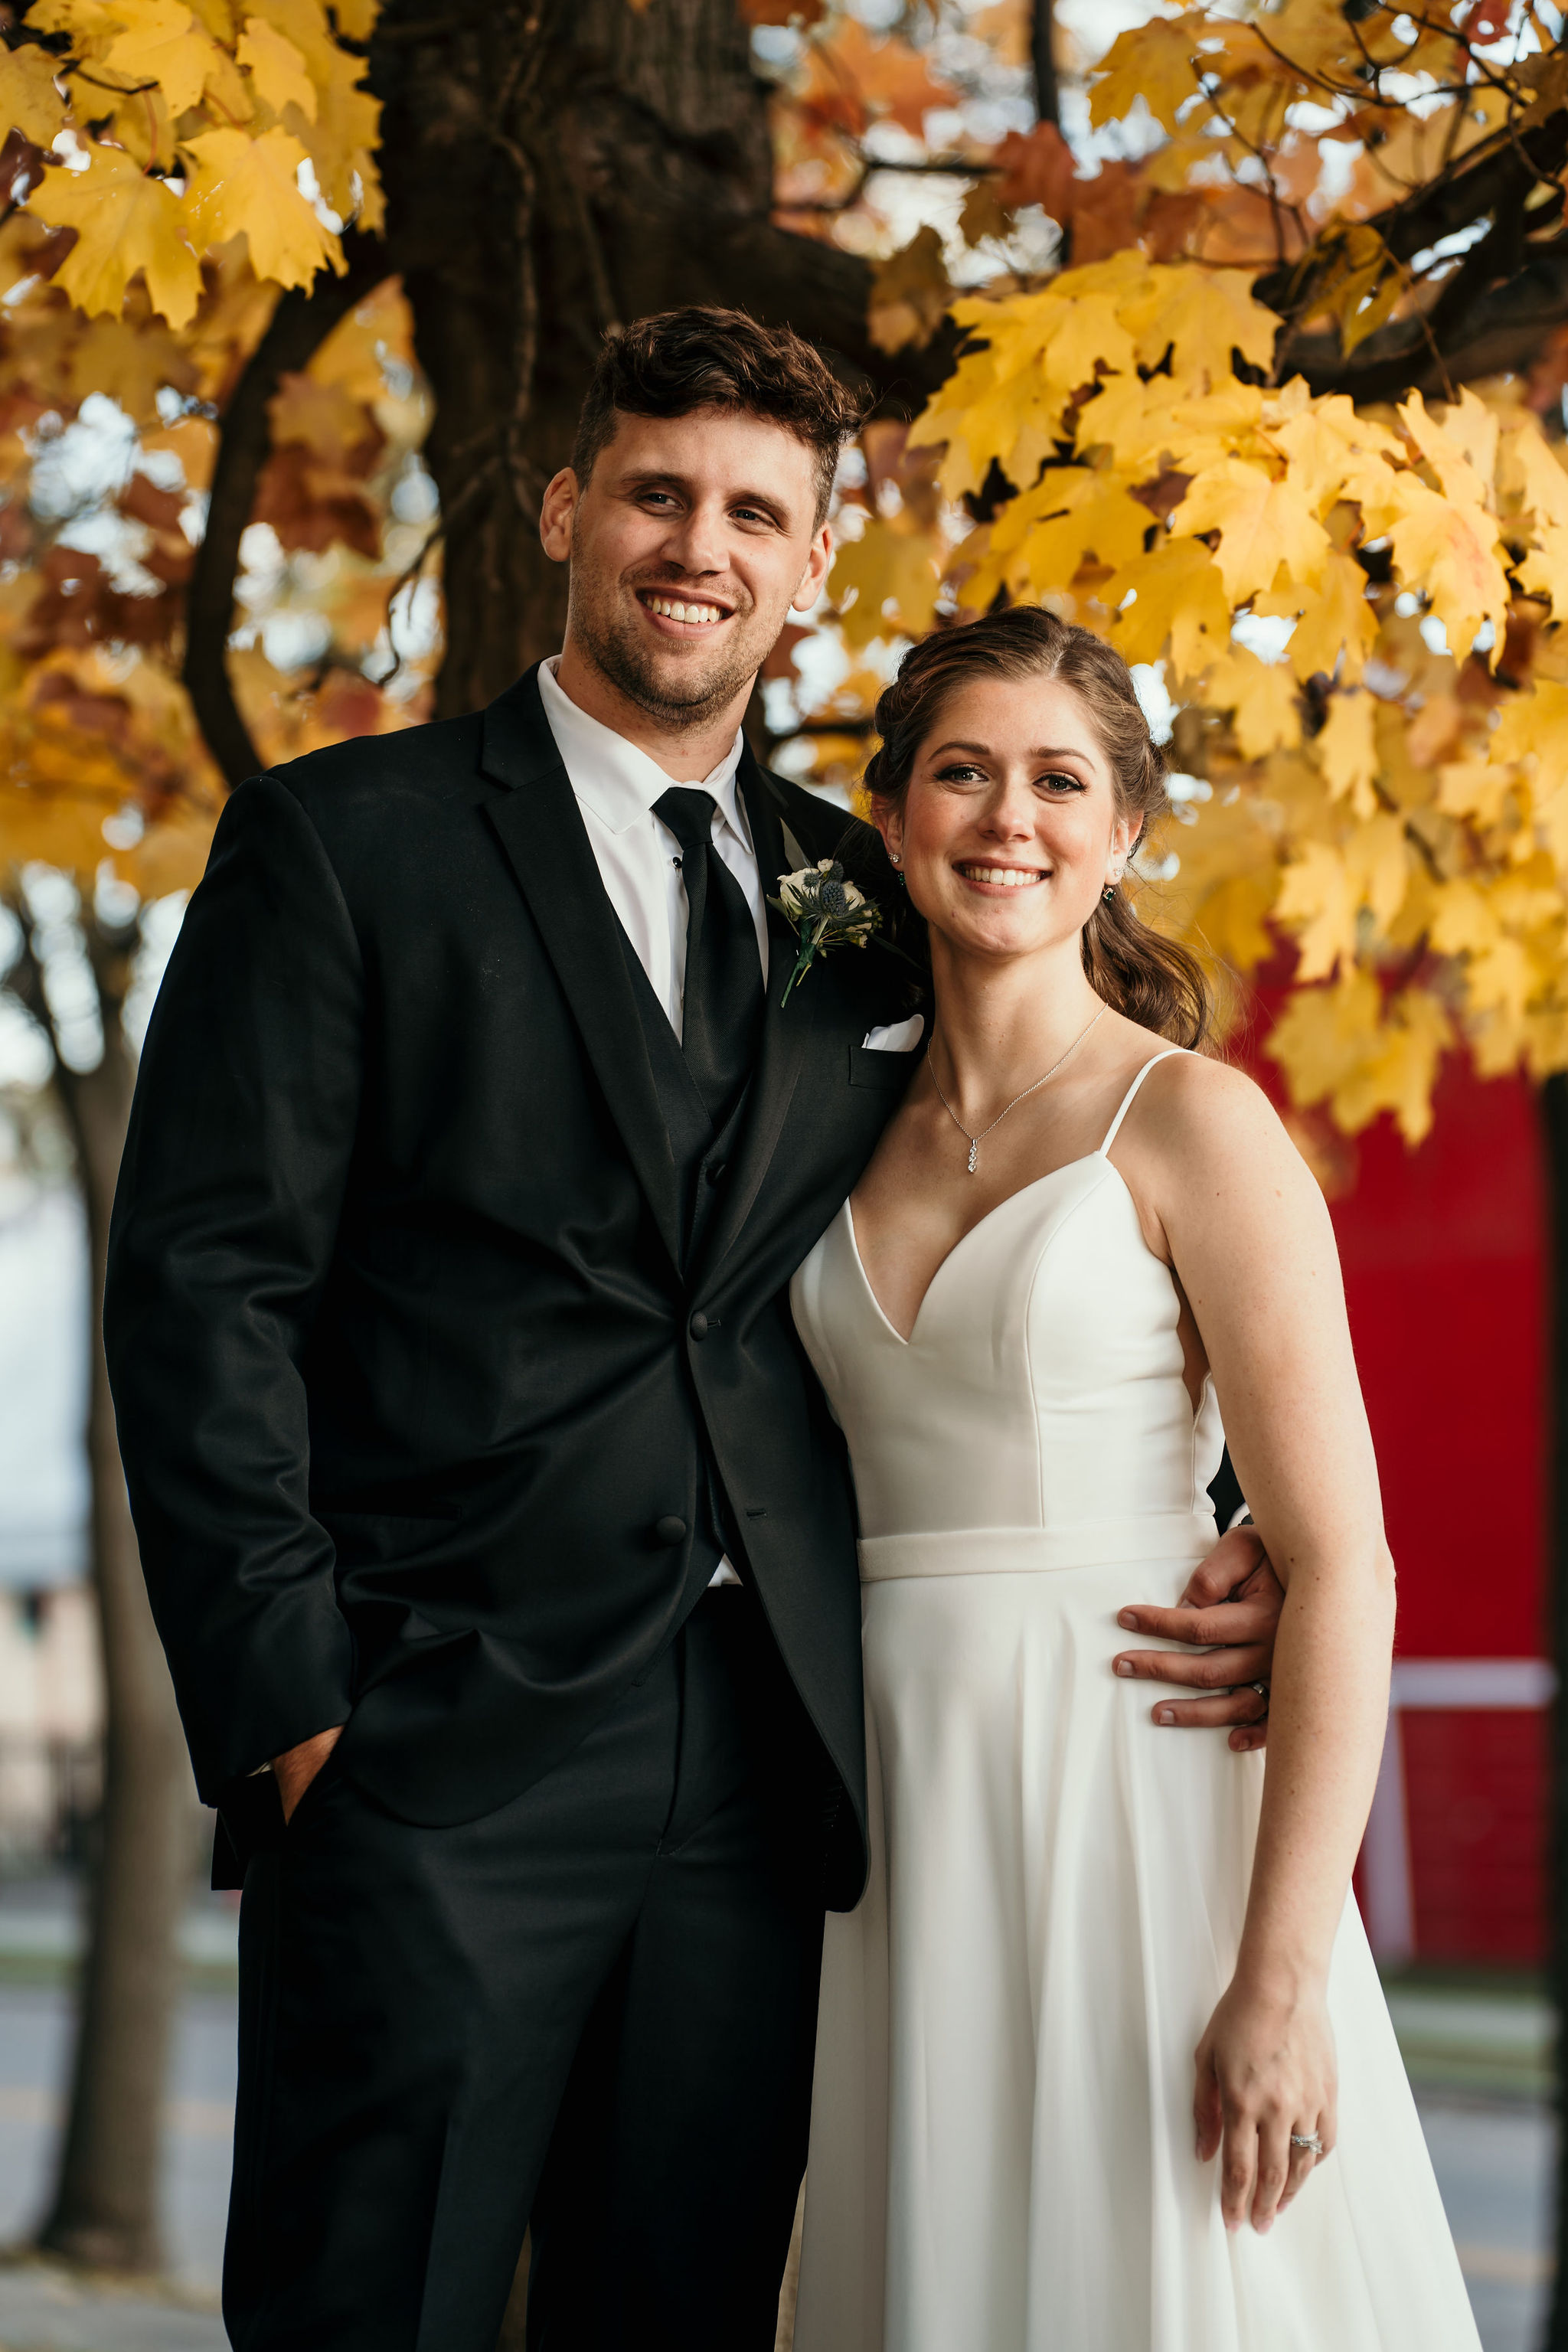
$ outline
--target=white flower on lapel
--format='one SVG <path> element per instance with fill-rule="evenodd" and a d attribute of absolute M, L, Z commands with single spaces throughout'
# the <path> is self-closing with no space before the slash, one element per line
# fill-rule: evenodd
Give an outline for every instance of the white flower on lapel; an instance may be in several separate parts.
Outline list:
<path fill-rule="evenodd" d="M 865 947 L 882 922 L 882 909 L 856 885 L 847 880 L 841 862 L 827 858 L 779 877 L 779 896 L 768 901 L 795 929 L 799 945 L 795 963 L 781 1000 L 781 1008 L 817 957 L 838 946 Z"/>

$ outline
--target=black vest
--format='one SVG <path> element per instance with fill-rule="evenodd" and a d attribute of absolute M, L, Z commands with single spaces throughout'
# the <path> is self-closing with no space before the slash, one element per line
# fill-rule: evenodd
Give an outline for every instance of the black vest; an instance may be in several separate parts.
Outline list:
<path fill-rule="evenodd" d="M 745 1117 L 750 1092 L 748 1071 L 731 1072 L 730 1108 L 721 1126 L 716 1127 L 703 1101 L 668 1019 L 625 930 L 617 922 L 623 953 L 676 1171 L 683 1248 L 681 1272 L 689 1273 L 721 1202 L 726 1171 Z M 709 1521 L 703 1531 L 712 1568 L 727 1554 L 739 1573 L 744 1573 L 741 1548 L 710 1448 L 703 1442 Z"/>

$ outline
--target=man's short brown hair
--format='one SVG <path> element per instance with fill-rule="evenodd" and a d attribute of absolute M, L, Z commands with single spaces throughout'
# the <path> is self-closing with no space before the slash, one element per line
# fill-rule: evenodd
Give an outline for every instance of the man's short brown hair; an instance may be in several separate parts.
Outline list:
<path fill-rule="evenodd" d="M 617 415 L 678 418 L 705 405 L 754 415 L 784 427 L 813 451 L 816 459 L 817 525 L 826 517 L 838 456 L 861 422 L 861 405 L 808 343 L 788 328 L 766 329 L 742 311 L 712 306 L 692 306 L 644 318 L 606 336 L 583 405 L 571 462 L 580 484 L 586 484 L 597 457 L 615 436 Z"/>

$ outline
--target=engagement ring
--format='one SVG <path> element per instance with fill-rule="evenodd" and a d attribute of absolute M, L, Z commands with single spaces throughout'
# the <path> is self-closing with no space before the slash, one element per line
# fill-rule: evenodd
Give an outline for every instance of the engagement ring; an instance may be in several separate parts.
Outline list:
<path fill-rule="evenodd" d="M 1292 2147 L 1307 2149 L 1318 2157 L 1321 2157 L 1324 2152 L 1320 2136 L 1315 2132 L 1305 2135 L 1291 2133 L 1290 2143 Z"/>

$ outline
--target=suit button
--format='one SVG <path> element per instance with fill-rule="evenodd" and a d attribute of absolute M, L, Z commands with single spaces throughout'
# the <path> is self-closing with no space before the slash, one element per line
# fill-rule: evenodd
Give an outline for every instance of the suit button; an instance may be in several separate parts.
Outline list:
<path fill-rule="evenodd" d="M 698 1311 L 690 1317 L 689 1326 L 689 1335 L 694 1341 L 701 1342 L 707 1337 L 710 1326 L 709 1319 L 704 1313 Z"/>
<path fill-rule="evenodd" d="M 659 1518 L 655 1524 L 653 1531 L 657 1540 L 662 1546 L 672 1547 L 683 1542 L 688 1531 L 687 1523 L 678 1516 L 667 1515 Z"/>

